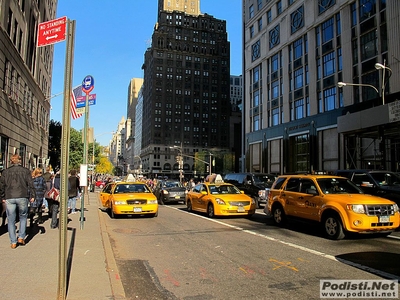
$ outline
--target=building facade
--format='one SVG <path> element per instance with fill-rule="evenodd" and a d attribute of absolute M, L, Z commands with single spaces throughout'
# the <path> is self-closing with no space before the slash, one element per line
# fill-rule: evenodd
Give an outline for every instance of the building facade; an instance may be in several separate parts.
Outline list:
<path fill-rule="evenodd" d="M 400 152 L 400 125 L 399 121 L 400 77 L 400 2 L 379 0 L 333 0 L 329 1 L 285 0 L 243 0 L 244 66 L 244 145 L 242 151 L 245 170 L 253 172 L 284 173 L 331 171 L 347 168 L 369 168 L 399 170 Z"/>
<path fill-rule="evenodd" d="M 135 155 L 135 144 L 136 122 L 136 108 L 138 104 L 139 93 L 142 87 L 143 83 L 143 78 L 133 78 L 130 82 L 128 89 L 127 113 L 126 128 L 126 139 L 124 155 L 124 160 L 126 164 L 126 173 L 132 173 L 134 168 Z"/>
<path fill-rule="evenodd" d="M 158 20 L 153 33 L 151 47 L 146 51 L 143 67 L 144 72 L 142 133 L 141 142 L 141 159 L 148 164 L 149 176 L 166 176 L 173 177 L 180 174 L 182 167 L 184 176 L 191 177 L 196 175 L 196 163 L 202 163 L 210 161 L 209 156 L 229 150 L 229 120 L 231 108 L 229 99 L 230 87 L 230 44 L 227 38 L 226 21 L 217 19 L 207 14 L 199 14 L 199 1 L 177 1 L 176 6 L 169 8 L 167 4 L 175 2 L 159 0 L 159 7 Z M 198 152 L 205 153 L 201 158 L 193 159 Z M 182 5 L 188 5 L 190 11 L 182 9 Z"/>
<path fill-rule="evenodd" d="M 54 46 L 37 47 L 37 34 L 38 24 L 56 18 L 57 0 L 41 1 L 27 0 L 25 1 L 0 1 L 0 116 L 0 171 L 9 165 L 9 157 L 14 154 L 21 155 L 23 165 L 30 168 L 45 166 L 48 158 L 48 145 L 50 106 L 51 80 Z"/>

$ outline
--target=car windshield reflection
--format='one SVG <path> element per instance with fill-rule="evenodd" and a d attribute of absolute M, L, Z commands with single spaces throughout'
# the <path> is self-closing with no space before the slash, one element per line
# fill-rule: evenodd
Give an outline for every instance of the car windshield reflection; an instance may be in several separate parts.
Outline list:
<path fill-rule="evenodd" d="M 213 194 L 241 194 L 240 190 L 234 186 L 232 185 L 209 185 L 210 193 Z"/>
<path fill-rule="evenodd" d="M 354 184 L 348 180 L 343 178 L 344 179 L 336 178 L 319 178 L 321 179 L 317 179 L 317 181 L 321 189 L 324 194 L 359 194 L 363 193 L 361 189 L 359 188 Z"/>
<path fill-rule="evenodd" d="M 378 173 L 371 172 L 370 174 L 374 179 L 380 186 L 399 186 L 400 184 L 400 176 L 397 175 L 397 174 L 390 172 L 376 172 Z"/>
<path fill-rule="evenodd" d="M 174 182 L 165 182 L 163 186 L 166 188 L 181 187 L 183 187 L 183 185 L 178 181 Z"/>
<path fill-rule="evenodd" d="M 141 184 L 121 184 L 117 185 L 114 191 L 115 194 L 120 193 L 148 193 L 152 192 L 146 187 L 148 186 Z"/>

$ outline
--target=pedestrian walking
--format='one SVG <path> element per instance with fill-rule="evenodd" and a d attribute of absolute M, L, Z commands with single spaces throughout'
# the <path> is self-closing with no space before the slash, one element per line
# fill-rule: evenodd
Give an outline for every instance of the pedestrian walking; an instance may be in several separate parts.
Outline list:
<path fill-rule="evenodd" d="M 51 167 L 49 166 L 45 168 L 47 169 L 46 170 L 44 174 L 43 175 L 44 180 L 45 179 L 46 183 L 46 185 L 48 181 L 52 180 L 52 179 L 54 176 L 52 172 L 51 171 Z M 46 196 L 43 201 L 44 210 L 45 209 L 49 209 L 48 200 L 47 202 Z"/>
<path fill-rule="evenodd" d="M 42 209 L 43 201 L 46 190 L 47 189 L 45 180 L 42 174 L 42 169 L 40 168 L 35 168 L 32 172 L 33 183 L 35 188 L 36 193 L 35 200 L 30 204 L 29 213 L 30 227 L 32 227 L 34 222 L 34 218 L 37 213 L 37 220 L 36 220 L 38 224 L 43 224 L 42 213 Z"/>
<path fill-rule="evenodd" d="M 68 179 L 68 213 L 76 214 L 76 203 L 78 195 L 79 194 L 81 193 L 81 189 L 79 179 L 76 175 L 76 170 L 70 170 L 70 175 Z"/>
<path fill-rule="evenodd" d="M 60 205 L 59 201 L 49 198 L 47 198 L 47 199 L 49 206 L 49 213 L 51 216 L 51 222 L 50 226 L 52 230 L 58 227 L 58 220 L 57 215 L 59 211 L 59 205 Z M 56 174 L 52 180 L 50 189 L 48 185 L 49 190 L 53 187 L 60 191 L 61 182 L 60 175 L 60 171 L 57 171 Z"/>
<path fill-rule="evenodd" d="M 6 203 L 6 211 L 8 222 L 8 231 L 12 249 L 16 248 L 18 244 L 25 245 L 26 229 L 27 224 L 28 206 L 29 201 L 33 202 L 36 197 L 36 192 L 33 183 L 31 172 L 26 168 L 21 165 L 21 157 L 17 154 L 11 155 L 11 166 L 3 171 L 0 180 L 0 199 Z M 16 213 L 17 207 L 19 212 L 19 225 L 18 238 L 16 232 Z"/>

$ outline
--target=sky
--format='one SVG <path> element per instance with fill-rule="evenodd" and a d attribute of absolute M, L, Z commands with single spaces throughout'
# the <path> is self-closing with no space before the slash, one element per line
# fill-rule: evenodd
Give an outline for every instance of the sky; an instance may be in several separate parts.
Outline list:
<path fill-rule="evenodd" d="M 100 145 L 107 146 L 112 138 L 112 132 L 115 132 L 122 117 L 126 118 L 127 110 L 128 86 L 132 78 L 143 78 L 142 66 L 144 62 L 144 54 L 147 48 L 151 46 L 150 41 L 157 19 L 157 0 L 59 0 L 56 18 L 65 17 L 76 21 L 72 87 L 79 86 L 87 75 L 94 77 L 94 88 L 91 94 L 96 94 L 96 104 L 90 106 L 89 119 L 89 127 L 94 127 L 94 137 Z M 241 14 L 242 0 L 200 0 L 200 10 L 218 19 L 227 20 L 228 39 L 231 47 L 231 75 L 242 75 L 242 19 Z M 50 119 L 62 122 L 63 97 L 66 55 L 66 41 L 55 43 L 53 65 L 51 110 Z M 70 122 L 72 127 L 79 131 L 84 128 L 84 116 Z"/>

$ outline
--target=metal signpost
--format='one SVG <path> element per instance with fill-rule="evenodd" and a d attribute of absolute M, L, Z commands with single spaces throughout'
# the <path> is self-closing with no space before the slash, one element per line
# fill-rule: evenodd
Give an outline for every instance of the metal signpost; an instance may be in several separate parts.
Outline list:
<path fill-rule="evenodd" d="M 82 90 L 86 95 L 85 107 L 85 111 L 84 132 L 83 130 L 84 138 L 84 149 L 83 164 L 87 169 L 88 159 L 88 146 L 89 118 L 89 96 L 90 92 L 94 89 L 94 78 L 89 75 L 83 79 L 82 84 Z M 84 192 L 81 198 L 81 214 L 80 221 L 81 229 L 83 229 L 84 219 L 84 199 L 87 198 L 88 200 L 88 178 L 85 174 L 85 178 L 81 178 L 81 186 L 84 186 Z M 83 173 L 87 174 L 88 173 L 86 168 L 86 172 Z"/>

